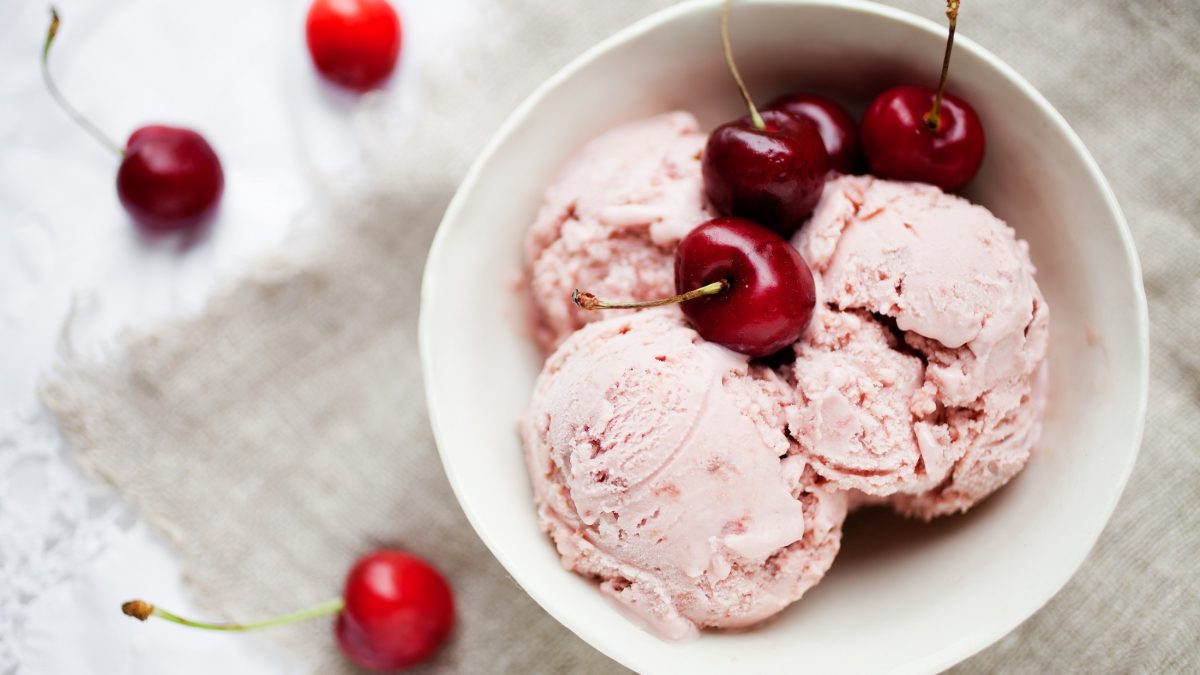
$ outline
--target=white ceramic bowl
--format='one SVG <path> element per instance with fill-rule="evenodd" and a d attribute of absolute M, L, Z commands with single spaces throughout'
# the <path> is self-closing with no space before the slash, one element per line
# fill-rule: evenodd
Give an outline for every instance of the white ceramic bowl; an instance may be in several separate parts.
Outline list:
<path fill-rule="evenodd" d="M 1051 403 L 1039 451 L 1019 479 L 964 517 L 946 518 L 927 526 L 880 515 L 854 516 L 848 521 L 842 553 L 823 582 L 775 620 L 745 633 L 706 633 L 693 643 L 667 644 L 629 623 L 587 580 L 563 570 L 548 538 L 539 531 L 515 425 L 541 363 L 528 340 L 519 298 L 502 303 L 481 303 L 480 290 L 500 288 L 521 270 L 521 240 L 556 169 L 585 141 L 618 123 L 677 108 L 693 111 L 707 128 L 744 112 L 720 56 L 717 0 L 703 0 L 675 6 L 641 21 L 590 50 L 538 88 L 507 120 L 469 172 L 445 215 L 428 260 L 423 289 L 420 336 L 429 411 L 446 472 L 466 515 L 487 546 L 531 596 L 567 627 L 616 661 L 643 673 L 930 672 L 949 666 L 1000 638 L 1040 607 L 1064 585 L 1089 552 L 1114 508 L 1136 457 L 1146 404 L 1149 326 L 1137 258 L 1119 206 L 1092 158 L 1059 114 L 1014 71 L 966 37 L 957 41 L 949 88 L 975 105 L 989 134 L 986 159 L 967 195 L 1009 222 L 1029 243 L 1051 311 Z M 943 47 L 945 27 L 897 10 L 855 0 L 768 1 L 737 3 L 731 24 L 739 63 L 759 101 L 788 90 L 807 89 L 834 94 L 858 109 L 888 84 L 934 82 Z"/>

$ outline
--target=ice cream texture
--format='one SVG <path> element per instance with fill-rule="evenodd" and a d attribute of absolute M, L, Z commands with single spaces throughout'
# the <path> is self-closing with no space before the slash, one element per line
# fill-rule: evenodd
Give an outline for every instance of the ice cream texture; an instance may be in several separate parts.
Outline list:
<path fill-rule="evenodd" d="M 825 489 L 785 432 L 787 412 L 793 401 L 788 385 L 769 368 L 750 364 L 746 357 L 702 340 L 675 309 L 659 309 L 593 323 L 569 337 L 544 365 L 522 431 L 542 527 L 552 536 L 565 567 L 601 580 L 601 589 L 660 635 L 675 640 L 694 635 L 698 628 L 747 626 L 779 612 L 821 579 L 838 551 L 845 498 Z"/>
<path fill-rule="evenodd" d="M 810 222 L 796 237 L 795 243 L 814 271 L 824 311 L 798 347 L 793 372 L 799 402 L 791 421 L 793 434 L 805 448 L 817 471 L 840 487 L 878 496 L 896 495 L 891 502 L 900 512 L 924 518 L 965 510 L 1009 481 L 1025 464 L 1040 433 L 1045 397 L 1048 309 L 1036 282 L 1026 242 L 1018 240 L 1010 227 L 983 208 L 931 186 L 851 176 L 830 181 Z"/>
<path fill-rule="evenodd" d="M 605 298 L 645 300 L 674 294 L 672 257 L 675 245 L 692 229 L 713 216 L 704 201 L 699 158 L 706 139 L 693 115 L 685 112 L 673 112 L 618 126 L 587 143 L 569 159 L 550 186 L 525 242 L 526 278 L 535 321 L 535 340 L 548 352 L 580 326 L 599 317 L 572 305 L 571 292 L 580 287 Z"/>

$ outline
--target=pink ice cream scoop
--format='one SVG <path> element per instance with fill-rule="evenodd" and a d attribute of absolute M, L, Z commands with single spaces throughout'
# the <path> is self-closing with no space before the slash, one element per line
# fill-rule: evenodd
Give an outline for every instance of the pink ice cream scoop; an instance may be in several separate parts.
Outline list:
<path fill-rule="evenodd" d="M 821 310 L 807 333 L 796 346 L 796 358 L 788 378 L 796 388 L 798 405 L 789 410 L 789 426 L 819 473 L 843 489 L 853 489 L 872 496 L 887 496 L 904 489 L 919 490 L 926 486 L 921 449 L 915 431 L 912 403 L 918 398 L 924 373 L 922 360 L 903 350 L 899 339 L 866 312 Z"/>
<path fill-rule="evenodd" d="M 891 503 L 902 512 L 924 518 L 965 510 L 1010 480 L 1025 465 L 1042 426 L 1049 312 L 1035 280 L 1026 242 L 1016 239 L 1013 230 L 985 209 L 928 185 L 879 180 L 866 176 L 830 180 L 814 215 L 794 241 L 812 268 L 825 309 L 819 324 L 798 346 L 793 374 L 800 404 L 791 419 L 793 431 L 818 472 L 838 486 L 877 496 L 895 495 Z"/>
<path fill-rule="evenodd" d="M 632 615 L 664 638 L 681 639 L 694 635 L 699 627 L 746 627 L 779 612 L 822 578 L 839 548 L 846 503 L 843 494 L 827 491 L 784 431 L 793 392 L 771 369 L 749 364 L 746 357 L 702 340 L 685 322 L 677 309 L 669 308 L 610 318 L 588 325 L 567 339 L 545 364 L 521 428 L 542 526 L 553 538 L 565 568 L 600 579 L 602 589 Z"/>
<path fill-rule="evenodd" d="M 578 309 L 571 301 L 572 291 L 579 287 L 604 298 L 646 300 L 674 294 L 673 252 L 678 241 L 697 225 L 712 217 L 704 201 L 699 158 L 706 139 L 691 113 L 673 112 L 616 127 L 583 146 L 567 163 L 550 187 L 525 242 L 527 279 L 535 323 L 535 339 L 546 352 L 557 346 L 566 336 L 599 315 Z"/>

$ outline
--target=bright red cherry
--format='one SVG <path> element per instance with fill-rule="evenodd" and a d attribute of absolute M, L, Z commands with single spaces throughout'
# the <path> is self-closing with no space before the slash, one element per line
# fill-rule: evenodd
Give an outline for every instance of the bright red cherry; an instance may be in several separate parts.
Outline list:
<path fill-rule="evenodd" d="M 450 588 L 439 572 L 420 558 L 398 551 L 378 551 L 359 560 L 347 576 L 344 594 L 345 609 L 337 616 L 335 631 L 339 646 L 351 660 L 363 667 L 376 670 L 390 670 L 408 667 L 429 659 L 446 639 L 454 625 L 454 601 Z"/>
<path fill-rule="evenodd" d="M 799 228 L 810 214 L 820 197 L 828 167 L 828 157 L 818 129 L 811 120 L 777 111 L 758 112 L 734 62 L 728 30 L 729 0 L 722 5 L 720 28 L 726 63 L 749 112 L 749 116 L 719 126 L 709 136 L 702 158 L 702 175 L 706 196 L 712 207 L 721 215 L 749 218 L 787 237 Z"/>
<path fill-rule="evenodd" d="M 340 85 L 356 91 L 367 91 L 378 85 L 391 74 L 397 61 L 401 46 L 401 23 L 395 10 L 387 0 L 314 0 L 309 10 L 306 21 L 306 40 L 314 65 L 323 76 Z"/>
<path fill-rule="evenodd" d="M 206 220 L 215 210 L 223 191 L 224 177 L 219 158 L 205 139 L 199 134 L 189 129 L 159 125 L 151 125 L 139 128 L 130 136 L 124 149 L 117 145 L 69 103 L 58 89 L 49 72 L 48 56 L 60 25 L 58 13 L 51 8 L 51 21 L 43 47 L 41 61 L 42 76 L 47 89 L 56 102 L 72 120 L 102 144 L 121 157 L 116 184 L 121 203 L 136 222 L 148 230 L 162 232 L 192 228 Z"/>
<path fill-rule="evenodd" d="M 968 103 L 945 92 L 958 8 L 958 0 L 949 0 L 948 7 L 949 31 L 938 90 L 912 85 L 894 87 L 883 92 L 872 102 L 862 120 L 861 140 L 872 174 L 885 178 L 931 183 L 947 191 L 957 190 L 967 184 L 979 170 L 985 150 L 985 134 L 978 116 Z"/>
<path fill-rule="evenodd" d="M 937 126 L 932 128 L 923 120 L 935 99 L 936 93 L 933 89 L 912 85 L 892 87 L 881 94 L 870 104 L 862 123 L 862 140 L 872 174 L 883 178 L 930 183 L 948 191 L 955 191 L 966 185 L 979 169 L 985 151 L 985 136 L 981 122 L 972 108 L 964 101 L 948 94 L 943 95 Z"/>
<path fill-rule="evenodd" d="M 583 309 L 638 308 L 680 303 L 682 311 L 702 338 L 753 357 L 768 356 L 792 344 L 801 336 L 811 320 L 815 305 L 815 284 L 810 269 L 794 247 L 776 233 L 749 220 L 733 217 L 719 217 L 701 224 L 682 239 L 675 252 L 675 282 L 678 295 L 665 299 L 641 302 L 610 302 L 597 299 L 594 295 L 576 290 L 573 299 Z"/>
<path fill-rule="evenodd" d="M 811 120 L 817 127 L 829 159 L 829 168 L 844 174 L 858 173 L 862 164 L 859 147 L 857 125 L 851 114 L 835 101 L 819 95 L 806 93 L 793 93 L 777 98 L 769 104 L 767 110 L 781 110 L 794 116 Z"/>
<path fill-rule="evenodd" d="M 397 670 L 418 664 L 430 658 L 446 640 L 455 623 L 453 595 L 444 577 L 424 560 L 411 554 L 392 550 L 379 550 L 360 558 L 347 575 L 342 599 L 331 600 L 293 613 L 258 622 L 235 624 L 212 623 L 184 618 L 142 600 L 132 600 L 121 605 L 123 613 L 143 621 L 155 616 L 167 621 L 199 629 L 223 631 L 248 631 L 285 625 L 336 614 L 334 630 L 339 647 L 350 660 L 362 667 L 373 670 Z"/>
<path fill-rule="evenodd" d="M 146 229 L 154 231 L 170 231 L 189 228 L 206 219 L 215 209 L 223 190 L 224 178 L 219 158 L 204 138 L 192 130 L 167 126 L 154 125 L 139 128 L 129 138 L 117 175 L 117 190 L 121 203 L 134 219 Z"/>

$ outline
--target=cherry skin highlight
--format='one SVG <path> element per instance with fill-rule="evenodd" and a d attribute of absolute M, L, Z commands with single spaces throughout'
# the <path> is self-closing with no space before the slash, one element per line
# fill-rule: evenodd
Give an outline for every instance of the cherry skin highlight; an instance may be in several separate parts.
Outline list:
<path fill-rule="evenodd" d="M 401 47 L 401 23 L 395 10 L 387 0 L 315 0 L 310 7 L 306 21 L 306 39 L 311 58 L 317 70 L 326 78 L 351 90 L 364 92 L 376 87 L 394 71 Z"/>
<path fill-rule="evenodd" d="M 411 666 L 429 659 L 446 640 L 455 623 L 454 600 L 450 587 L 440 573 L 421 558 L 399 551 L 381 550 L 360 558 L 347 576 L 344 593 L 344 607 L 337 617 L 334 630 L 339 646 L 348 658 L 362 667 L 374 670 L 393 670 Z"/>
<path fill-rule="evenodd" d="M 723 281 L 729 285 L 722 292 L 689 300 L 679 306 L 702 338 L 754 357 L 768 356 L 795 342 L 811 322 L 816 300 L 815 285 L 810 269 L 794 247 L 776 233 L 753 222 L 742 218 L 723 217 L 713 219 L 697 227 L 679 243 L 675 256 L 675 280 L 677 293 Z"/>
<path fill-rule="evenodd" d="M 769 104 L 767 110 L 780 110 L 796 117 L 806 118 L 816 124 L 829 158 L 829 169 L 845 174 L 861 172 L 862 160 L 859 146 L 857 125 L 851 114 L 835 101 L 819 95 L 806 93 L 794 93 L 777 98 Z"/>
<path fill-rule="evenodd" d="M 828 157 L 817 125 L 807 118 L 798 118 L 777 109 L 762 112 L 763 129 L 756 127 L 751 117 L 745 117 L 719 126 L 710 134 L 702 158 L 702 175 L 706 195 L 713 208 L 721 215 L 751 219 L 786 237 L 795 232 L 806 220 L 820 198 L 828 168 Z"/>
<path fill-rule="evenodd" d="M 118 170 L 116 184 L 119 198 L 124 208 L 139 225 L 150 231 L 165 232 L 192 228 L 213 213 L 223 191 L 224 177 L 219 158 L 202 135 L 188 129 L 159 125 L 149 125 L 136 130 L 129 138 Z"/>
<path fill-rule="evenodd" d="M 864 116 L 861 127 L 861 140 L 872 173 L 882 178 L 930 183 L 950 192 L 964 187 L 974 176 L 982 163 L 986 142 L 983 127 L 978 116 L 968 103 L 947 93 L 943 95 L 936 129 L 931 129 L 925 118 L 934 103 L 937 91 L 927 87 L 905 85 L 888 89 L 875 98 Z"/>

